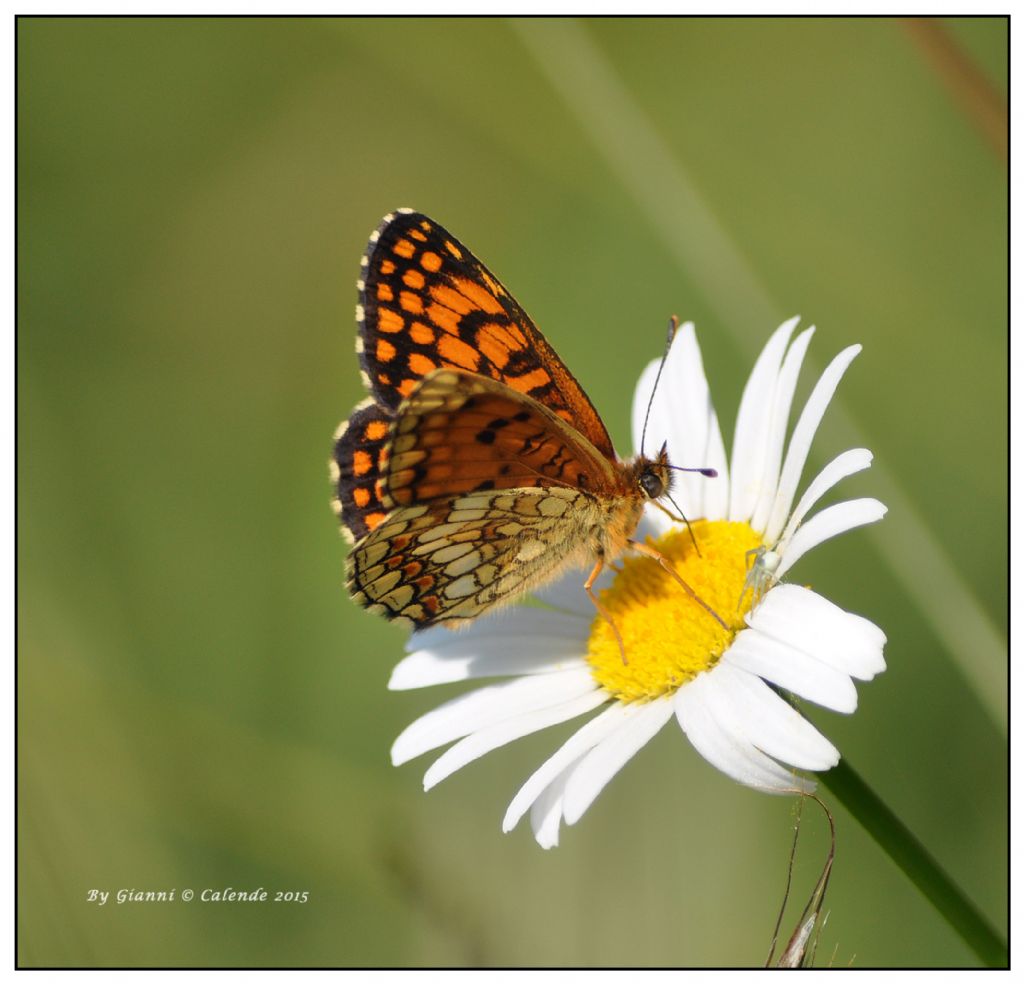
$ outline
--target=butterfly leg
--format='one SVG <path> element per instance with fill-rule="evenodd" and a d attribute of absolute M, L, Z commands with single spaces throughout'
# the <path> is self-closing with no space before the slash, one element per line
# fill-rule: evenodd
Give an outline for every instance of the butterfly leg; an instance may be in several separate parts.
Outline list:
<path fill-rule="evenodd" d="M 691 598 L 707 611 L 724 629 L 728 631 L 729 627 L 713 608 L 697 595 L 695 591 L 686 583 L 674 568 L 669 560 L 654 547 L 636 540 L 630 540 L 629 544 L 637 551 L 659 562 L 663 569 L 675 579 Z"/>
<path fill-rule="evenodd" d="M 584 585 L 585 590 L 597 611 L 611 627 L 619 647 L 623 665 L 629 665 L 625 652 L 624 644 L 619 630 L 614 620 L 606 608 L 602 605 L 593 589 L 593 585 L 604 567 L 604 551 L 598 553 L 595 565 Z"/>

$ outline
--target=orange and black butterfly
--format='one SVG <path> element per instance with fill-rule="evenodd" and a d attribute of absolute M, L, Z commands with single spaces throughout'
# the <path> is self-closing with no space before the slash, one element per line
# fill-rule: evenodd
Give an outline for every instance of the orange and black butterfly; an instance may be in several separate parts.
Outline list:
<path fill-rule="evenodd" d="M 568 567 L 587 562 L 594 564 L 585 586 L 596 607 L 605 614 L 591 587 L 603 565 L 632 545 L 666 563 L 651 547 L 631 541 L 646 503 L 668 492 L 671 468 L 664 448 L 655 458 L 618 459 L 602 420 L 581 387 L 513 297 L 470 251 L 436 222 L 417 212 L 402 208 L 386 216 L 371 237 L 358 283 L 356 347 L 369 396 L 336 432 L 332 464 L 336 512 L 355 542 L 348 559 L 348 587 L 357 604 L 417 628 L 470 620 L 549 582 Z"/>

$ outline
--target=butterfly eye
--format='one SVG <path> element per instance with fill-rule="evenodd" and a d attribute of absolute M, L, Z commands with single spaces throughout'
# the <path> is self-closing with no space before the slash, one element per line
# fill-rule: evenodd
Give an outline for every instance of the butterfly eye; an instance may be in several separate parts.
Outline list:
<path fill-rule="evenodd" d="M 658 499 L 664 492 L 664 483 L 662 479 L 658 474 L 651 470 L 645 470 L 639 478 L 639 482 L 643 490 L 648 497 L 652 499 Z"/>

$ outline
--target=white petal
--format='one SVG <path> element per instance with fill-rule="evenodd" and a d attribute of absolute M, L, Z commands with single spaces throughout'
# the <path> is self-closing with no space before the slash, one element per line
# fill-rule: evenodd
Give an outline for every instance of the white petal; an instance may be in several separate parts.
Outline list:
<path fill-rule="evenodd" d="M 531 826 L 537 843 L 546 850 L 556 847 L 559 842 L 559 832 L 563 811 L 564 790 L 568 775 L 562 775 L 545 788 L 534 803 L 531 812 Z"/>
<path fill-rule="evenodd" d="M 523 678 L 478 689 L 454 698 L 415 720 L 398 736 L 391 749 L 393 765 L 399 765 L 425 752 L 471 733 L 481 728 L 526 712 L 562 703 L 592 690 L 596 687 L 589 670 L 570 670 Z"/>
<path fill-rule="evenodd" d="M 802 769 L 821 770 L 833 767 L 839 760 L 839 752 L 794 707 L 778 695 L 760 678 L 730 663 L 722 662 L 708 673 L 707 698 L 710 710 L 725 728 L 776 759 Z"/>
<path fill-rule="evenodd" d="M 687 323 L 685 332 L 676 341 L 680 348 L 681 384 L 679 395 L 684 397 L 692 409 L 687 412 L 686 419 L 693 419 L 692 441 L 688 443 L 689 432 L 676 434 L 669 446 L 678 446 L 681 457 L 673 463 L 691 466 L 710 467 L 717 470 L 718 476 L 710 479 L 700 475 L 687 475 L 688 486 L 697 502 L 696 517 L 711 520 L 723 519 L 727 515 L 729 496 L 729 466 L 721 431 L 712 400 L 693 323 Z"/>
<path fill-rule="evenodd" d="M 773 507 L 778 484 L 781 461 L 792 401 L 807 348 L 815 330 L 813 326 L 798 335 L 787 352 L 779 374 L 774 401 L 770 415 L 770 424 L 767 439 L 764 471 L 761 480 L 761 492 L 752 514 L 751 525 L 755 531 L 762 531 L 767 523 Z"/>
<path fill-rule="evenodd" d="M 585 619 L 582 629 L 582 636 L 584 640 L 588 637 L 590 624 L 595 614 L 594 606 L 588 597 L 583 586 L 594 564 L 573 568 L 553 583 L 535 592 L 534 596 L 543 603 Z M 606 567 L 595 583 L 594 588 L 597 593 L 611 585 L 615 573 Z M 570 620 L 568 626 L 576 626 L 575 631 L 579 632 L 578 623 Z M 526 609 L 533 613 L 537 609 Z"/>
<path fill-rule="evenodd" d="M 866 449 L 853 449 L 842 453 L 830 462 L 811 483 L 801 498 L 789 519 L 776 547 L 777 552 L 783 553 L 793 533 L 813 506 L 833 487 L 842 479 L 869 467 L 873 458 L 872 453 Z"/>
<path fill-rule="evenodd" d="M 732 451 L 729 519 L 735 521 L 748 521 L 761 493 L 761 480 L 764 472 L 771 418 L 781 361 L 790 337 L 798 321 L 798 317 L 784 322 L 772 335 L 759 356 L 744 389 L 737 418 Z"/>
<path fill-rule="evenodd" d="M 657 368 L 657 361 L 645 370 L 638 387 L 633 409 L 634 448 L 653 456 L 666 441 L 671 464 L 683 467 L 713 467 L 720 473 L 713 480 L 697 474 L 674 472 L 672 497 L 688 517 L 718 519 L 723 516 L 728 487 L 727 461 L 716 414 L 713 407 L 693 324 L 688 322 L 680 326 L 672 345 L 651 410 L 646 439 L 641 447 L 644 414 Z"/>
<path fill-rule="evenodd" d="M 661 698 L 639 706 L 639 710 L 589 752 L 571 772 L 566 786 L 563 810 L 566 823 L 571 825 L 578 821 L 600 792 L 614 776 L 664 725 L 673 714 L 671 698 Z"/>
<path fill-rule="evenodd" d="M 573 642 L 553 637 L 536 636 L 528 648 L 453 656 L 447 652 L 443 655 L 427 650 L 414 653 L 395 666 L 387 687 L 396 691 L 413 689 L 471 679 L 501 676 L 515 676 L 553 672 L 587 666 L 585 658 L 578 653 L 587 646 L 585 639 L 579 638 Z"/>
<path fill-rule="evenodd" d="M 405 690 L 479 677 L 541 673 L 583 666 L 589 623 L 562 613 L 529 607 L 518 607 L 475 622 L 463 630 L 450 630 L 440 627 L 413 633 L 407 645 L 413 652 L 394 667 L 388 686 L 390 690 Z"/>
<path fill-rule="evenodd" d="M 828 366 L 815 386 L 793 431 L 783 466 L 774 505 L 764 533 L 766 542 L 772 543 L 776 542 L 788 516 L 812 441 L 823 416 L 847 367 L 861 350 L 860 344 L 848 347 L 838 354 Z"/>
<path fill-rule="evenodd" d="M 647 502 L 639 527 L 633 537 L 643 543 L 649 537 L 658 538 L 667 533 L 677 525 L 664 511 Z M 670 509 L 672 504 L 667 504 Z"/>
<path fill-rule="evenodd" d="M 529 777 L 509 805 L 503 821 L 503 830 L 507 832 L 514 828 L 526 811 L 549 785 L 562 775 L 587 752 L 620 726 L 626 718 L 632 716 L 641 705 L 614 701 L 608 708 L 585 724 L 565 742 L 557 752 Z"/>
<path fill-rule="evenodd" d="M 718 471 L 717 477 L 710 478 L 697 474 L 682 472 L 674 473 L 673 496 L 689 518 L 724 518 L 729 486 L 727 457 L 705 374 L 700 350 L 693 324 L 688 322 L 681 326 L 674 342 L 666 370 L 671 372 L 668 389 L 669 403 L 672 415 L 666 428 L 670 454 L 670 463 L 683 467 L 711 467 Z"/>
<path fill-rule="evenodd" d="M 765 792 L 786 793 L 802 789 L 808 791 L 813 790 L 814 784 L 793 775 L 747 741 L 736 737 L 717 720 L 709 705 L 707 694 L 710 678 L 716 671 L 702 674 L 678 691 L 673 701 L 676 715 L 681 727 L 697 751 L 714 766 L 738 782 Z"/>
<path fill-rule="evenodd" d="M 780 585 L 769 592 L 747 620 L 751 627 L 785 644 L 797 648 L 840 671 L 862 680 L 868 680 L 886 668 L 883 653 L 886 637 L 882 630 L 865 618 L 845 611 L 809 589 L 796 585 Z"/>
<path fill-rule="evenodd" d="M 746 629 L 737 634 L 732 645 L 722 657 L 722 661 L 738 666 L 797 695 L 820 705 L 842 713 L 851 713 L 856 709 L 857 699 L 856 690 L 849 676 L 812 657 L 801 650 L 785 644 L 753 629 Z"/>
<path fill-rule="evenodd" d="M 775 574 L 776 579 L 781 579 L 803 554 L 826 540 L 860 526 L 879 521 L 885 514 L 888 508 L 872 497 L 837 503 L 823 510 L 804 523 L 793 535 L 786 548 Z"/>
<path fill-rule="evenodd" d="M 424 777 L 424 789 L 428 790 L 459 769 L 490 751 L 519 738 L 586 713 L 608 700 L 608 694 L 596 688 L 591 692 L 561 704 L 528 712 L 474 732 L 450 748 L 431 765 Z"/>
<path fill-rule="evenodd" d="M 412 633 L 405 644 L 406 652 L 430 651 L 443 655 L 449 652 L 464 652 L 469 644 L 493 644 L 493 640 L 513 641 L 538 635 L 555 636 L 568 639 L 578 635 L 577 624 L 562 613 L 553 613 L 526 606 L 516 606 L 476 619 L 467 626 L 455 629 L 440 625 Z"/>

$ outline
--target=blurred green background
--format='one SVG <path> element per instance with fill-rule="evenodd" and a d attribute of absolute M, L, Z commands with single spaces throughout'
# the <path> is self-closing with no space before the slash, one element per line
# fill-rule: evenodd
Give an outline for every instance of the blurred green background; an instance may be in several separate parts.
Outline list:
<path fill-rule="evenodd" d="M 866 346 L 839 391 L 844 411 L 876 455 L 877 470 L 847 481 L 837 496 L 880 495 L 894 479 L 904 496 L 879 528 L 846 536 L 802 563 L 799 577 L 885 628 L 889 671 L 863 687 L 855 716 L 810 713 L 1004 934 L 1007 902 L 1007 764 L 1004 721 L 978 693 L 977 670 L 1002 702 L 1007 608 L 1007 171 L 998 135 L 1008 73 L 1005 19 L 950 20 L 914 28 L 899 20 L 171 20 L 19 19 L 18 24 L 19 925 L 21 965 L 703 965 L 763 963 L 785 880 L 794 804 L 739 788 L 702 761 L 675 728 L 668 728 L 627 767 L 553 853 L 539 850 L 525 825 L 506 837 L 499 822 L 518 785 L 573 729 L 546 731 L 487 756 L 424 796 L 421 761 L 393 770 L 387 750 L 401 728 L 459 688 L 395 694 L 384 689 L 405 635 L 349 603 L 325 468 L 334 427 L 362 395 L 353 351 L 355 279 L 367 236 L 387 210 L 409 204 L 437 218 L 481 256 L 515 293 L 590 393 L 624 451 L 633 384 L 660 348 L 669 313 L 695 320 L 728 445 L 742 383 L 769 330 L 794 312 L 820 327 L 810 350 L 817 367 L 854 340 Z M 840 807 L 837 854 L 818 962 L 844 966 L 973 964 L 973 955 Z M 87 890 L 229 887 L 310 891 L 307 905 L 89 905 Z M 807 812 L 796 871 L 794 923 L 826 850 L 821 814 Z M 961 578 L 967 593 L 944 595 L 912 531 L 918 526 Z M 834 420 L 818 435 L 817 464 L 849 446 Z"/>

